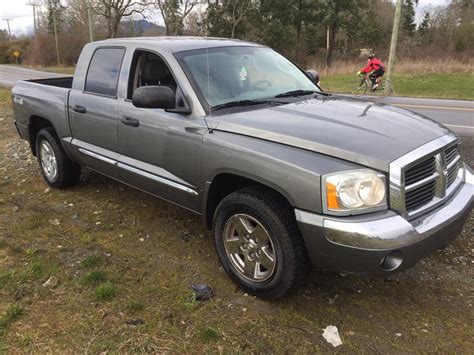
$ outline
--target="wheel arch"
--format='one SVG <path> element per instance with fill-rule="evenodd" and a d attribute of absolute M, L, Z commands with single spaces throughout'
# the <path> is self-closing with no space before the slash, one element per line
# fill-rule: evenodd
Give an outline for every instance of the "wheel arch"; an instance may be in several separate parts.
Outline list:
<path fill-rule="evenodd" d="M 289 207 L 294 206 L 294 202 L 290 195 L 278 186 L 269 181 L 253 175 L 238 171 L 222 171 L 215 174 L 210 181 L 206 181 L 204 186 L 202 216 L 203 222 L 208 229 L 212 228 L 213 219 L 216 208 L 222 199 L 234 192 L 248 187 L 255 186 L 271 191 L 279 197 Z"/>
<path fill-rule="evenodd" d="M 40 116 L 32 115 L 29 119 L 28 127 L 30 147 L 33 155 L 36 156 L 37 152 L 36 151 L 36 142 L 37 136 L 40 131 L 41 130 L 45 128 L 51 127 L 55 129 L 53 124 L 52 124 L 51 120 L 48 119 Z"/>

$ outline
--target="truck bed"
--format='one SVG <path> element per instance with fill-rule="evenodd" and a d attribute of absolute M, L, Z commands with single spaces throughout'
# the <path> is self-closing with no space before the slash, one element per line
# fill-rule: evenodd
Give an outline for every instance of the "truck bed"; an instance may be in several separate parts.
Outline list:
<path fill-rule="evenodd" d="M 43 85 L 54 86 L 58 87 L 71 89 L 72 88 L 73 76 L 67 76 L 65 77 L 52 78 L 40 79 L 36 79 L 26 80 L 29 82 L 35 83 Z"/>

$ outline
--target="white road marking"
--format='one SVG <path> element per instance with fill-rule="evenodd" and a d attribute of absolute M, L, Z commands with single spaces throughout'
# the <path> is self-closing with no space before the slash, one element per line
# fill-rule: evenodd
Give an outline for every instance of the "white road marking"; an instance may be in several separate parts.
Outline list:
<path fill-rule="evenodd" d="M 419 108 L 434 109 L 453 110 L 459 111 L 457 110 L 466 111 L 473 111 L 474 113 L 474 108 L 465 108 L 455 107 L 435 106 L 424 105 L 406 104 L 400 104 L 395 103 L 391 104 L 394 106 L 405 107 Z"/>

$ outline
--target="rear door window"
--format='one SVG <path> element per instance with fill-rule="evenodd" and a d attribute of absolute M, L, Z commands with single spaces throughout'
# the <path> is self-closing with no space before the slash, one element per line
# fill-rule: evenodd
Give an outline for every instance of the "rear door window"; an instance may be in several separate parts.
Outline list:
<path fill-rule="evenodd" d="M 88 92 L 112 97 L 116 97 L 117 93 L 117 88 L 122 62 L 124 56 L 125 50 L 124 48 L 99 48 L 94 52 L 88 70 L 85 83 L 85 91 Z"/>

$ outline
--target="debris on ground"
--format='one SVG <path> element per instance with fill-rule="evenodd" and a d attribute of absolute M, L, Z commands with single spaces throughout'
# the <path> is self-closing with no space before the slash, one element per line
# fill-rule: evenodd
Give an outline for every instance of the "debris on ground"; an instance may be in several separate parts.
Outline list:
<path fill-rule="evenodd" d="M 137 326 L 145 324 L 145 321 L 141 319 L 133 319 L 125 321 L 126 324 L 132 326 Z"/>
<path fill-rule="evenodd" d="M 327 342 L 331 344 L 335 347 L 342 345 L 342 341 L 339 335 L 338 329 L 336 326 L 330 325 L 323 330 L 323 334 L 322 335 L 326 340 Z"/>
<path fill-rule="evenodd" d="M 43 283 L 42 286 L 48 288 L 54 288 L 58 285 L 59 281 L 57 277 L 52 276 L 48 278 L 48 280 Z"/>
<path fill-rule="evenodd" d="M 193 291 L 195 300 L 201 301 L 210 299 L 213 295 L 213 291 L 211 287 L 209 285 L 205 284 L 194 284 L 190 286 Z"/>

